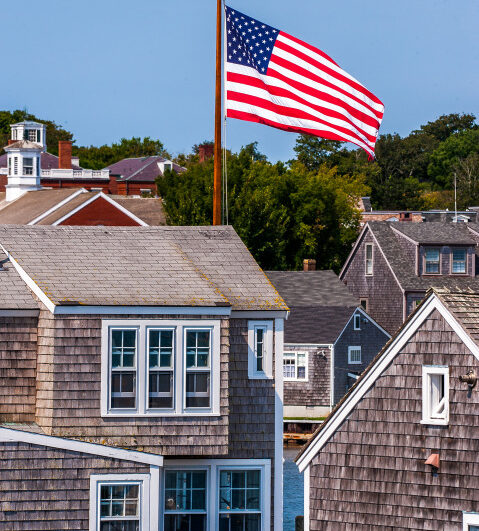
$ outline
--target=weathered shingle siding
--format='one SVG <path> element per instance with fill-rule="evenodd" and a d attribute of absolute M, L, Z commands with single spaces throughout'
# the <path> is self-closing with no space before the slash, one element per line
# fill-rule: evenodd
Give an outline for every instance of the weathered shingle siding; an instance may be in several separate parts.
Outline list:
<path fill-rule="evenodd" d="M 426 275 L 424 268 L 425 266 L 424 258 L 426 249 L 431 247 L 440 249 L 440 271 L 441 275 L 452 275 L 452 246 L 431 245 L 426 246 L 420 246 L 419 253 L 419 275 Z M 468 276 L 474 276 L 474 269 L 475 253 L 474 247 L 462 246 L 467 249 L 467 266 L 466 270 Z M 434 286 L 434 276 L 430 275 L 427 277 L 431 279 L 431 286 Z M 457 275 L 459 279 L 465 275 Z"/>
<path fill-rule="evenodd" d="M 0 317 L 0 422 L 33 422 L 35 413 L 36 366 L 37 322 L 37 317 Z"/>
<path fill-rule="evenodd" d="M 403 322 L 403 294 L 379 248 L 373 239 L 371 233 L 367 230 L 362 241 L 358 247 L 342 279 L 357 298 L 368 298 L 368 313 L 384 328 L 390 333 L 395 332 Z M 374 243 L 374 273 L 371 277 L 365 275 L 365 243 Z"/>
<path fill-rule="evenodd" d="M 37 388 L 37 422 L 47 434 L 70 438 L 85 438 L 90 441 L 115 446 L 127 447 L 163 455 L 192 456 L 222 455 L 228 453 L 228 367 L 229 319 L 221 319 L 221 383 L 220 416 L 206 417 L 184 417 L 102 418 L 100 409 L 101 377 L 101 319 L 119 318 L 112 315 L 52 316 L 45 312 L 40 316 L 39 339 L 39 384 Z M 190 316 L 153 316 L 147 319 L 186 319 Z M 146 317 L 130 315 L 129 319 L 140 320 Z M 202 318 L 211 318 L 211 316 L 198 316 Z"/>
<path fill-rule="evenodd" d="M 479 393 L 476 388 L 468 398 L 468 387 L 457 378 L 472 368 L 478 373 L 479 363 L 438 312 L 434 311 L 338 429 L 323 449 L 312 461 L 310 467 L 310 501 L 311 531 L 326 530 L 372 530 L 376 529 L 415 530 L 462 530 L 462 511 L 479 511 L 479 490 L 477 486 L 477 463 L 479 432 Z M 448 365 L 450 369 L 450 421 L 448 426 L 430 426 L 421 424 L 422 389 L 422 364 L 429 365 Z M 433 476 L 429 467 L 424 462 L 432 452 L 439 452 L 441 462 L 438 476 Z"/>
<path fill-rule="evenodd" d="M 115 459 L 56 449 L 23 443 L 0 443 L 0 531 L 35 531 L 84 530 L 89 529 L 89 521 L 90 474 L 98 474 L 149 473 L 149 466 Z"/>
<path fill-rule="evenodd" d="M 308 381 L 284 381 L 284 404 L 294 406 L 294 405 L 305 406 L 330 406 L 330 380 L 331 376 L 330 361 L 331 353 L 330 348 L 326 347 L 289 347 L 286 345 L 284 350 L 290 352 L 295 351 L 308 353 Z"/>
<path fill-rule="evenodd" d="M 411 292 L 406 294 L 407 308 L 407 316 L 408 316 L 416 309 L 417 305 L 417 303 L 423 300 L 425 296 L 425 292 Z"/>
<path fill-rule="evenodd" d="M 351 320 L 335 344 L 334 353 L 334 362 L 335 366 L 334 375 L 335 380 L 334 385 L 334 402 L 337 403 L 344 395 L 354 381 L 348 380 L 348 372 L 361 374 L 386 343 L 389 337 L 373 323 L 361 314 L 360 330 L 354 330 L 354 319 Z M 348 364 L 348 346 L 361 346 L 361 364 Z"/>

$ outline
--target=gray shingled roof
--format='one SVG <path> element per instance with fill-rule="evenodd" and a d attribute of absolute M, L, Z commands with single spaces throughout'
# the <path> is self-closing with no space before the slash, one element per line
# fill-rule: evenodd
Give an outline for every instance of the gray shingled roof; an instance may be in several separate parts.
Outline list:
<path fill-rule="evenodd" d="M 266 274 L 290 308 L 290 315 L 285 324 L 285 343 L 300 343 L 327 344 L 334 343 L 360 302 L 349 291 L 345 284 L 341 282 L 336 274 L 330 270 L 304 272 L 286 271 L 267 271 Z"/>
<path fill-rule="evenodd" d="M 11 263 L 7 262 L 3 264 L 3 269 L 0 270 L 0 309 L 38 309 L 38 304 L 34 299 L 31 292 L 19 275 Z M 6 260 L 6 255 L 0 251 L 0 260 Z"/>
<path fill-rule="evenodd" d="M 463 290 L 470 289 L 479 290 L 479 277 L 440 276 L 433 277 L 420 277 L 416 275 L 415 264 L 407 259 L 400 240 L 402 236 L 392 229 L 401 225 L 401 232 L 405 234 L 404 230 L 412 229 L 402 229 L 402 225 L 415 226 L 433 226 L 432 232 L 436 234 L 443 228 L 446 232 L 446 227 L 451 227 L 456 233 L 456 244 L 474 245 L 475 241 L 466 227 L 470 224 L 434 223 L 392 223 L 380 221 L 370 221 L 367 225 L 374 235 L 402 288 L 407 291 L 426 291 L 431 288 L 455 288 Z M 464 230 L 469 234 L 466 238 Z M 434 236 L 430 235 L 430 242 Z M 443 241 L 439 243 L 448 244 Z"/>
<path fill-rule="evenodd" d="M 238 310 L 284 310 L 286 306 L 231 227 L 84 227 L 4 226 L 0 229 L 0 243 L 12 256 L 54 304 L 169 306 L 231 306 Z"/>
<path fill-rule="evenodd" d="M 302 306 L 307 307 L 328 305 L 326 306 L 359 306 L 359 300 L 354 297 L 346 286 L 332 270 L 319 270 L 317 271 L 266 271 L 265 273 L 284 299 L 288 306 L 296 308 Z"/>
<path fill-rule="evenodd" d="M 422 223 L 401 222 L 394 224 L 393 228 L 402 233 L 419 244 L 440 245 L 457 244 L 470 245 L 474 245 L 475 241 L 468 230 L 466 224 L 458 223 L 430 222 Z"/>

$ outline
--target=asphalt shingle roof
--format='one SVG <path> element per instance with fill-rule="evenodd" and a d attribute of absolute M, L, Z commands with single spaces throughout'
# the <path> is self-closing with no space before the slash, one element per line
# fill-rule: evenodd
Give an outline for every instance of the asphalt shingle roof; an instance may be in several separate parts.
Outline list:
<path fill-rule="evenodd" d="M 164 162 L 168 160 L 160 156 L 148 156 L 150 157 L 132 158 L 123 159 L 107 167 L 112 175 L 119 175 L 121 179 L 133 182 L 138 181 L 143 181 L 154 182 L 157 177 L 162 174 L 162 173 L 158 165 L 159 162 Z M 177 164 L 173 163 L 173 170 L 178 173 L 182 173 L 185 169 Z"/>
<path fill-rule="evenodd" d="M 401 222 L 394 224 L 393 228 L 418 243 L 432 245 L 436 244 L 439 245 L 457 244 L 468 245 L 474 245 L 475 241 L 468 230 L 466 224 L 458 223 L 433 222 L 421 223 Z"/>
<path fill-rule="evenodd" d="M 30 290 L 10 262 L 6 262 L 0 270 L 0 309 L 38 309 L 38 304 L 34 299 Z M 7 258 L 5 254 L 0 251 L 0 260 L 2 261 Z"/>
<path fill-rule="evenodd" d="M 231 306 L 236 310 L 285 310 L 286 306 L 237 235 L 231 227 L 84 227 L 4 226 L 0 229 L 0 243 L 12 256 L 54 304 L 161 306 Z"/>

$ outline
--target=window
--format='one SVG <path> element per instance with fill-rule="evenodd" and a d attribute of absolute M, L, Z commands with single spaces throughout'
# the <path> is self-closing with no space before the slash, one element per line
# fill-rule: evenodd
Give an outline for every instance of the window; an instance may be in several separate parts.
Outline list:
<path fill-rule="evenodd" d="M 250 379 L 253 378 L 259 379 L 272 378 L 273 337 L 272 321 L 248 321 L 248 375 Z"/>
<path fill-rule="evenodd" d="M 462 248 L 453 248 L 452 253 L 452 274 L 462 274 L 466 273 L 466 267 L 467 253 L 466 249 Z"/>
<path fill-rule="evenodd" d="M 373 244 L 369 243 L 368 242 L 365 246 L 365 274 L 369 276 L 373 276 Z"/>
<path fill-rule="evenodd" d="M 14 157 L 14 174 L 17 175 L 18 175 L 18 157 Z"/>
<path fill-rule="evenodd" d="M 307 381 L 307 364 L 308 358 L 306 352 L 285 352 L 283 355 L 283 375 L 285 380 L 300 380 Z"/>
<path fill-rule="evenodd" d="M 23 174 L 26 175 L 33 175 L 33 158 L 28 157 L 24 157 L 23 160 Z"/>
<path fill-rule="evenodd" d="M 261 531 L 261 474 L 260 470 L 220 470 L 219 499 L 219 531 Z"/>
<path fill-rule="evenodd" d="M 354 314 L 354 330 L 360 330 L 361 328 L 361 323 L 360 325 L 361 320 L 361 316 L 359 313 L 355 313 L 357 314 Z"/>
<path fill-rule="evenodd" d="M 174 330 L 161 330 L 149 329 L 148 334 L 148 407 L 151 409 L 173 409 L 174 389 L 174 349 L 173 342 Z"/>
<path fill-rule="evenodd" d="M 26 138 L 28 140 L 31 142 L 35 142 L 39 141 L 39 138 L 37 138 L 37 131 L 38 130 L 32 129 L 28 130 L 25 130 Z M 39 134 L 41 132 L 39 131 L 38 131 Z"/>
<path fill-rule="evenodd" d="M 8 175 L 11 175 L 12 173 L 12 161 L 11 157 L 8 157 Z"/>
<path fill-rule="evenodd" d="M 463 513 L 463 531 L 479 531 L 479 513 L 465 513 L 467 512 Z"/>
<path fill-rule="evenodd" d="M 366 311 L 368 311 L 368 299 L 366 298 L 361 298 L 360 300 L 360 304 L 362 308 Z"/>
<path fill-rule="evenodd" d="M 172 169 L 172 163 L 165 162 L 164 165 L 164 172 L 167 171 L 171 171 Z"/>
<path fill-rule="evenodd" d="M 12 140 L 17 140 L 17 131 L 16 129 L 12 129 Z"/>
<path fill-rule="evenodd" d="M 361 356 L 361 347 L 359 346 L 349 346 L 348 349 L 348 363 L 351 364 L 360 364 L 362 363 Z"/>
<path fill-rule="evenodd" d="M 210 330 L 186 330 L 186 408 L 210 408 L 210 352 L 211 348 L 210 341 Z"/>
<path fill-rule="evenodd" d="M 90 475 L 90 531 L 149 531 L 149 494 L 150 476 L 146 474 L 110 474 L 106 475 Z"/>
<path fill-rule="evenodd" d="M 448 424 L 449 416 L 449 371 L 448 367 L 440 366 L 423 366 L 422 379 L 422 423 L 443 425 Z"/>
<path fill-rule="evenodd" d="M 198 471 L 165 471 L 165 498 L 164 531 L 206 531 L 207 515 L 207 471 L 196 470 Z"/>
<path fill-rule="evenodd" d="M 440 271 L 440 250 L 437 248 L 427 248 L 425 251 L 425 274 L 438 274 Z"/>
<path fill-rule="evenodd" d="M 104 320 L 102 324 L 102 391 L 101 399 L 102 415 L 132 416 L 145 415 L 159 416 L 202 413 L 207 414 L 219 414 L 220 371 L 220 320 L 190 320 L 186 321 L 162 320 L 145 320 L 140 321 L 118 320 Z"/>

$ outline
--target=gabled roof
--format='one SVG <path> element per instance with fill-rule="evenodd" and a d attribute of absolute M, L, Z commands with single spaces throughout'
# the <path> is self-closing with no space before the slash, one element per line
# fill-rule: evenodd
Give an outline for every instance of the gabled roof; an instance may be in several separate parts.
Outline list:
<path fill-rule="evenodd" d="M 32 293 L 11 263 L 7 261 L 3 263 L 3 267 L 0 271 L 0 310 L 21 310 L 38 309 L 39 305 L 34 299 Z M 4 253 L 0 251 L 0 261 L 4 261 L 8 258 Z"/>
<path fill-rule="evenodd" d="M 453 243 L 464 245 L 477 245 L 467 226 L 476 224 L 436 223 L 414 223 L 400 222 L 393 223 L 382 221 L 370 221 L 364 227 L 357 241 L 340 274 L 342 279 L 355 254 L 358 245 L 369 230 L 377 242 L 391 270 L 402 290 L 424 292 L 432 287 L 439 288 L 467 290 L 465 289 L 479 290 L 479 277 L 461 276 L 453 276 L 421 277 L 416 275 L 415 263 L 408 259 L 403 247 L 403 243 L 408 243 L 406 239 L 413 240 L 412 236 L 423 241 L 419 243 L 428 244 L 436 240 L 441 230 L 445 231 L 445 238 L 449 242 L 443 241 L 444 246 Z M 416 231 L 416 227 L 423 228 L 428 226 L 432 227 L 428 232 Z M 455 236 L 455 242 L 449 241 Z M 400 240 L 404 237 L 404 242 Z"/>
<path fill-rule="evenodd" d="M 322 448 L 334 434 L 336 430 L 347 418 L 356 405 L 364 396 L 407 343 L 424 321 L 434 309 L 438 310 L 479 362 L 479 293 L 431 289 L 426 298 L 409 317 L 402 326 L 388 342 L 338 403 L 326 419 L 317 429 L 310 440 L 301 450 L 295 460 L 300 470 L 303 471 Z"/>
<path fill-rule="evenodd" d="M 231 306 L 235 310 L 287 310 L 286 306 L 237 235 L 231 227 L 130 227 L 2 226 L 0 230 L 0 245 L 10 256 L 13 264 L 30 279 L 29 284 L 32 289 L 39 289 L 47 299 L 46 303 L 53 305 L 126 306 Z"/>
<path fill-rule="evenodd" d="M 164 157 L 158 156 L 148 156 L 150 157 L 131 158 L 127 158 L 117 162 L 107 167 L 112 175 L 119 175 L 122 181 L 128 181 L 133 182 L 137 181 L 150 182 L 154 182 L 157 177 L 162 174 L 162 173 L 157 163 L 168 161 Z M 173 170 L 178 173 L 185 171 L 185 168 L 173 163 Z"/>

